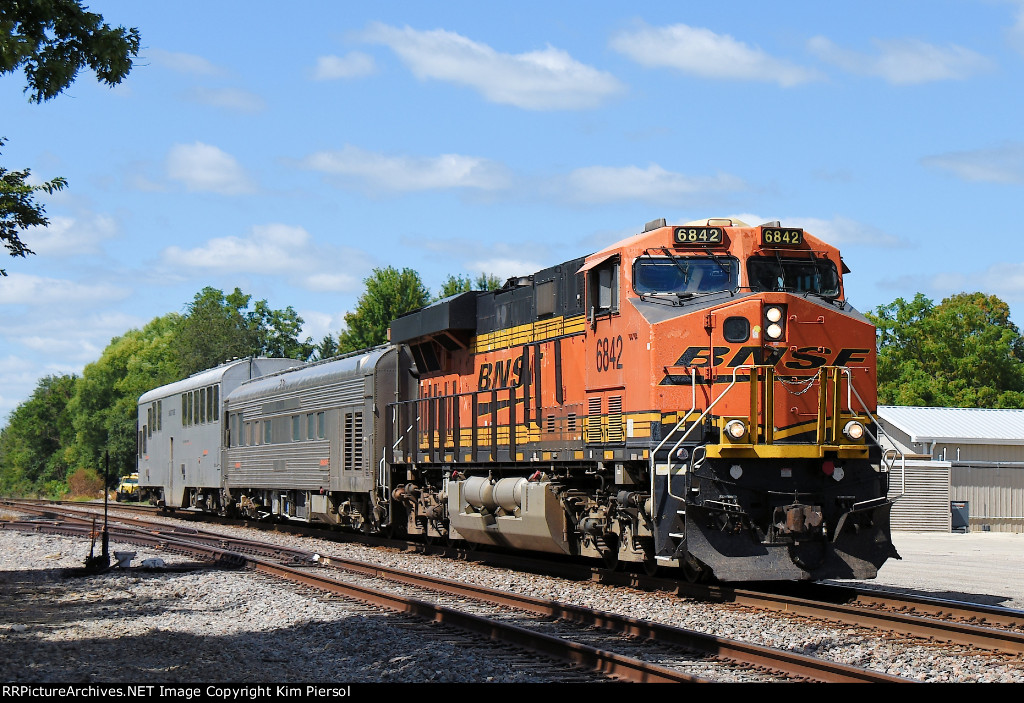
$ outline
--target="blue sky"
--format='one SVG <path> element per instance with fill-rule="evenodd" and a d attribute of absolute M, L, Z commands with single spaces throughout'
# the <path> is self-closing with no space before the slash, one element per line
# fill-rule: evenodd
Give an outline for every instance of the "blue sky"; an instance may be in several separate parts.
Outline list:
<path fill-rule="evenodd" d="M 70 188 L 45 200 L 51 226 L 23 237 L 37 256 L 2 261 L 9 274 L 0 284 L 0 419 L 27 397 L 44 374 L 80 372 L 117 335 L 185 306 L 203 286 L 242 290 L 279 308 L 292 305 L 306 321 L 305 334 L 317 340 L 340 329 L 374 266 L 414 267 L 433 291 L 448 274 L 523 274 L 596 250 L 664 216 L 672 223 L 722 215 L 801 226 L 839 247 L 851 270 L 846 294 L 861 311 L 921 292 L 936 300 L 957 292 L 981 290 L 1009 301 L 1019 323 L 1024 298 L 1024 249 L 1019 230 L 1024 208 L 1024 1 L 756 2 L 532 2 L 269 3 L 262 0 L 158 3 L 94 0 L 89 7 L 113 24 L 139 27 L 143 47 L 130 78 L 111 90 L 84 71 L 68 92 L 44 105 L 28 104 L 21 73 L 0 78 L 4 167 L 31 169 L 38 181 L 64 175 Z"/>

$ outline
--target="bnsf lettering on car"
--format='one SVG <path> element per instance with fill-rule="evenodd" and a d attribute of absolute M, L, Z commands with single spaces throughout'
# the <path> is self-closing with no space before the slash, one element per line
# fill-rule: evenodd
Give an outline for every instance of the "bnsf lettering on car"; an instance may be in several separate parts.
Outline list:
<path fill-rule="evenodd" d="M 482 391 L 521 386 L 522 382 L 523 357 L 519 356 L 513 359 L 497 360 L 493 363 L 485 362 L 481 364 L 478 377 L 478 390 Z"/>
<path fill-rule="evenodd" d="M 729 347 L 720 347 L 692 346 L 687 348 L 674 365 L 682 367 L 701 367 L 726 365 L 731 368 L 747 365 L 778 365 L 789 351 L 789 359 L 782 365 L 786 368 L 796 370 L 812 370 L 828 364 L 831 358 L 831 365 L 844 366 L 866 362 L 871 349 L 857 348 L 845 348 L 838 351 L 834 357 L 831 349 L 824 347 L 802 347 L 792 350 L 782 347 L 743 346 L 734 351 Z"/>

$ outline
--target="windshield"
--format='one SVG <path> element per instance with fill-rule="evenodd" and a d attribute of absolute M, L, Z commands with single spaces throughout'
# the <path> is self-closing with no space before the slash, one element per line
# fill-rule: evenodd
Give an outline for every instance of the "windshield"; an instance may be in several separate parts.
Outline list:
<path fill-rule="evenodd" d="M 795 259 L 760 257 L 749 258 L 747 265 L 751 291 L 782 291 L 800 293 L 812 293 L 831 298 L 839 296 L 839 278 L 835 265 L 827 259 Z"/>
<path fill-rule="evenodd" d="M 735 259 L 722 257 L 717 259 L 706 257 L 679 257 L 675 258 L 659 257 L 644 257 L 636 260 L 634 267 L 633 285 L 635 292 L 641 295 L 657 293 L 687 293 L 694 294 L 733 290 L 737 285 L 737 268 Z"/>

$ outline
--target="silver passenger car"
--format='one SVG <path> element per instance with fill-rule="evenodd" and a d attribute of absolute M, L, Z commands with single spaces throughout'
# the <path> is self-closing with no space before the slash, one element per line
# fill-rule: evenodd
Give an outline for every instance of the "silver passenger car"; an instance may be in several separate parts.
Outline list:
<path fill-rule="evenodd" d="M 388 471 L 383 462 L 387 435 L 384 419 L 386 405 L 399 399 L 399 384 L 405 396 L 416 386 L 408 381 L 398 384 L 400 366 L 407 376 L 410 363 L 407 354 L 395 347 L 379 347 L 257 379 L 243 384 L 229 395 L 224 406 L 229 425 L 225 450 L 224 485 L 228 500 L 242 513 L 254 517 L 274 517 L 306 521 L 323 521 L 363 529 L 388 522 Z"/>
<path fill-rule="evenodd" d="M 222 416 L 223 399 L 245 381 L 301 364 L 299 360 L 287 359 L 249 358 L 229 362 L 215 368 L 200 372 L 186 379 L 157 388 L 142 395 L 138 403 L 138 435 L 137 468 L 139 476 L 140 497 L 169 508 L 200 507 L 210 510 L 220 509 L 220 502 L 223 421 Z"/>

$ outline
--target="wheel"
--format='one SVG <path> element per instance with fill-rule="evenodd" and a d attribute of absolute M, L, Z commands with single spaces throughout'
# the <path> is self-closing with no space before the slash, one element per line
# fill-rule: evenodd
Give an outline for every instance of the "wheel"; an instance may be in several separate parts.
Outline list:
<path fill-rule="evenodd" d="M 645 574 L 650 577 L 653 577 L 657 575 L 660 569 L 660 565 L 654 555 L 645 556 L 645 557 L 642 563 Z"/>

